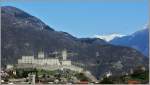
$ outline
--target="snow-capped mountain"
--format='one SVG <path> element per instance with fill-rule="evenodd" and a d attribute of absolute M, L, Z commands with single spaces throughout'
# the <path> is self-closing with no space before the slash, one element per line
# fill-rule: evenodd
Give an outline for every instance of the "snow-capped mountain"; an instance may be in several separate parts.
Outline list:
<path fill-rule="evenodd" d="M 102 39 L 108 42 L 112 40 L 117 37 L 120 38 L 126 35 L 116 34 L 118 33 L 112 33 L 114 34 L 102 35 L 94 35 L 94 37 Z"/>
<path fill-rule="evenodd" d="M 147 28 L 140 30 L 130 35 L 121 37 L 122 38 L 115 38 L 110 41 L 111 44 L 119 45 L 124 46 L 126 46 L 136 49 L 141 52 L 146 56 L 148 56 L 149 48 L 148 46 L 149 42 L 149 33 L 148 26 Z"/>

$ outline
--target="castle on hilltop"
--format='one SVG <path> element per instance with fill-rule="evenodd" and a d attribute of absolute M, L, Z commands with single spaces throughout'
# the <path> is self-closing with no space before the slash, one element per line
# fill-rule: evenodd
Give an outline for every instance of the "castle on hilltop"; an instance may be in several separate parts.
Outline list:
<path fill-rule="evenodd" d="M 63 65 L 70 66 L 71 65 L 71 61 L 69 60 L 67 60 L 67 52 L 68 51 L 64 50 L 61 52 L 61 56 L 57 56 L 54 58 L 49 57 L 51 58 L 45 58 L 44 52 L 39 52 L 38 54 L 38 58 L 35 58 L 35 56 L 22 56 L 22 58 L 20 59 L 18 59 L 18 64 L 28 64 L 43 65 L 54 65 L 58 66 Z"/>

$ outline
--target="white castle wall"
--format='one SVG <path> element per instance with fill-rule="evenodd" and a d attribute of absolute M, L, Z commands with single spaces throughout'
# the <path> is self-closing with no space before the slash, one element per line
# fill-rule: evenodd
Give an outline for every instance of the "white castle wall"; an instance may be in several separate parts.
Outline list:
<path fill-rule="evenodd" d="M 60 65 L 60 63 L 58 59 L 34 59 L 34 57 L 32 56 L 23 56 L 22 59 L 18 59 L 18 64 L 24 64 L 22 63 L 27 64 L 32 64 L 45 65 Z"/>
<path fill-rule="evenodd" d="M 61 67 L 64 66 L 66 67 L 64 68 L 69 68 L 73 70 L 80 70 L 80 71 L 83 69 L 80 69 L 72 65 L 70 60 L 66 60 L 67 58 L 67 52 L 65 49 L 63 52 L 62 50 L 62 54 L 61 52 L 63 60 L 60 61 L 59 59 L 55 58 L 45 58 L 44 53 L 43 52 L 39 52 L 38 54 L 38 58 L 36 59 L 35 60 L 34 56 L 22 56 L 22 59 L 18 59 L 18 65 L 25 65 L 25 67 L 29 65 L 34 67 L 34 66 L 38 67 L 38 66 L 42 67 L 40 66 L 45 67 L 46 66 L 47 68 L 47 66 L 52 69 L 53 68 L 58 69 L 61 65 Z"/>
<path fill-rule="evenodd" d="M 65 60 L 67 61 L 62 61 L 62 65 L 70 66 L 71 65 L 71 61 L 69 61 Z"/>
<path fill-rule="evenodd" d="M 18 59 L 18 63 L 33 63 L 34 61 L 34 56 L 22 56 L 22 59 Z"/>
<path fill-rule="evenodd" d="M 35 59 L 34 62 L 34 64 L 45 65 L 60 65 L 59 60 L 57 59 Z"/>

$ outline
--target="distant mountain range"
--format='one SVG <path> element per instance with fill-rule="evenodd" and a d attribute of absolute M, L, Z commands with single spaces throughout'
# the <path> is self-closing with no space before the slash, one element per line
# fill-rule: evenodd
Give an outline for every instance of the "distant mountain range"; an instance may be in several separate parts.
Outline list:
<path fill-rule="evenodd" d="M 148 27 L 144 29 L 143 29 L 132 34 L 127 36 L 119 37 L 121 38 L 117 37 L 108 42 L 112 43 L 110 44 L 125 46 L 131 47 L 135 49 L 136 49 L 141 52 L 146 56 L 148 56 L 149 48 L 149 32 Z"/>
<path fill-rule="evenodd" d="M 114 45 L 125 46 L 133 48 L 141 52 L 146 56 L 148 57 L 149 47 L 148 48 L 149 42 L 149 34 L 148 25 L 146 28 L 136 32 L 130 35 L 124 35 L 113 33 L 114 34 L 104 35 L 95 35 L 94 37 L 105 40 L 106 42 Z"/>
<path fill-rule="evenodd" d="M 78 64 L 82 64 L 87 69 L 91 71 L 93 75 L 94 75 L 98 78 L 101 78 L 106 72 L 110 71 L 115 75 L 121 75 L 139 66 L 143 66 L 147 68 L 148 68 L 148 58 L 144 57 L 145 56 L 138 51 L 129 47 L 119 46 L 112 45 L 108 43 L 101 39 L 95 38 L 77 38 L 65 32 L 56 31 L 52 28 L 43 23 L 41 20 L 17 8 L 9 6 L 5 6 L 1 7 L 1 28 L 2 54 L 1 61 L 3 67 L 8 64 L 16 64 L 18 59 L 22 57 L 22 55 L 35 55 L 36 58 L 39 51 L 44 51 L 47 58 L 48 57 L 52 57 L 48 54 L 51 52 L 58 51 L 64 50 L 62 49 L 66 49 L 70 52 L 78 54 L 76 55 L 67 57 L 73 62 L 77 62 Z M 97 51 L 99 54 L 99 56 L 96 56 Z"/>

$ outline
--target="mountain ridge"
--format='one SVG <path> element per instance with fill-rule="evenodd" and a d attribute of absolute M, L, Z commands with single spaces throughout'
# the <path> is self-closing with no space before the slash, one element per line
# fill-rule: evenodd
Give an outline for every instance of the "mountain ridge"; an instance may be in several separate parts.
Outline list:
<path fill-rule="evenodd" d="M 110 44 L 125 46 L 131 47 L 141 52 L 146 56 L 148 56 L 148 52 L 149 48 L 148 46 L 149 42 L 149 30 L 147 29 L 149 29 L 147 26 L 146 28 L 138 31 L 130 35 L 125 36 L 120 38 L 115 38 L 109 42 L 112 43 Z"/>
<path fill-rule="evenodd" d="M 127 72 L 131 69 L 133 69 L 140 65 L 141 65 L 147 68 L 148 64 L 148 59 L 144 58 L 142 54 L 136 50 L 131 48 L 120 46 L 115 46 L 110 44 L 104 43 L 106 42 L 100 39 L 90 39 L 85 40 L 83 39 L 79 39 L 69 34 L 70 33 L 56 31 L 52 28 L 43 23 L 42 21 L 33 16 L 24 15 L 24 12 L 19 9 L 14 9 L 13 7 L 8 6 L 6 7 L 1 7 L 2 11 L 2 17 L 1 15 L 2 21 L 2 30 L 1 28 L 2 34 L 2 66 L 4 66 L 8 64 L 16 64 L 18 59 L 22 57 L 22 55 L 35 55 L 35 57 L 37 57 L 37 53 L 41 50 L 45 52 L 47 58 L 52 56 L 49 56 L 49 52 L 62 50 L 65 49 L 74 53 L 75 53 L 79 54 L 75 56 L 68 56 L 71 61 L 80 63 L 84 64 L 87 69 L 91 71 L 93 75 L 94 75 L 98 78 L 102 77 L 107 71 L 111 71 L 116 75 L 120 75 L 125 72 Z M 115 66 L 119 61 L 123 67 L 119 68 L 115 68 Z M 95 56 L 96 52 L 99 52 L 100 56 Z M 17 11 L 16 10 L 20 12 L 16 12 L 14 13 L 10 11 Z M 95 45 L 95 40 L 96 40 L 96 44 Z"/>
<path fill-rule="evenodd" d="M 113 39 L 118 37 L 119 38 L 125 36 L 125 35 L 114 33 L 106 35 L 95 35 L 94 37 L 101 39 L 102 39 L 108 42 L 112 40 L 113 40 Z"/>

